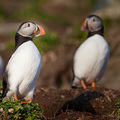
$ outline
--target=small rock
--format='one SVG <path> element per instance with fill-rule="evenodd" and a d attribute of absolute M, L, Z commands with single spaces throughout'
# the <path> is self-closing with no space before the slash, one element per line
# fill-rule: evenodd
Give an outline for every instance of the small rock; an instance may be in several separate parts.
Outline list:
<path fill-rule="evenodd" d="M 8 109 L 9 114 L 10 113 L 14 113 L 14 109 L 13 108 L 9 108 L 11 109 Z"/>
<path fill-rule="evenodd" d="M 64 95 L 60 95 L 62 96 L 60 97 L 64 99 L 66 97 Z"/>
<path fill-rule="evenodd" d="M 3 108 L 0 108 L 0 112 L 3 112 L 4 111 Z"/>

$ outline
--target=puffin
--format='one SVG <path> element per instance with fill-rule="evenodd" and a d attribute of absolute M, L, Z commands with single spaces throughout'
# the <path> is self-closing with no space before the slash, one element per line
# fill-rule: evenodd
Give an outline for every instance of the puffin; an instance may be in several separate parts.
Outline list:
<path fill-rule="evenodd" d="M 74 88 L 78 88 L 82 85 L 85 90 L 89 85 L 93 87 L 95 87 L 95 83 L 100 80 L 104 73 L 106 68 L 109 57 L 109 46 L 107 42 L 104 37 L 104 28 L 103 23 L 100 17 L 96 15 L 88 15 L 85 20 L 82 24 L 81 29 L 81 31 L 88 31 L 88 35 L 86 40 L 82 43 L 76 51 L 73 60 L 73 70 L 74 76 L 72 84 L 73 89 Z"/>
<path fill-rule="evenodd" d="M 9 98 L 14 98 L 17 100 L 23 100 L 27 102 L 30 101 L 32 102 L 34 92 L 36 85 L 37 80 L 40 72 L 41 64 L 41 55 L 39 51 L 33 42 L 33 38 L 36 37 L 41 36 L 45 34 L 45 31 L 43 27 L 33 22 L 29 21 L 27 22 L 23 22 L 19 27 L 16 33 L 15 38 L 15 50 L 14 52 L 11 56 L 6 66 L 3 76 L 3 87 L 2 100 L 6 100 Z"/>

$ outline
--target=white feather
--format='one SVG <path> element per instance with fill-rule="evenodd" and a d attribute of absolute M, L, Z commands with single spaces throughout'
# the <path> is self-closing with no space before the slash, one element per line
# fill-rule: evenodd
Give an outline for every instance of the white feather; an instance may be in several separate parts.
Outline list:
<path fill-rule="evenodd" d="M 13 54 L 10 59 L 6 68 L 6 70 L 8 73 L 8 81 L 7 81 L 9 86 L 9 90 L 6 96 L 11 96 L 11 94 L 16 93 L 18 98 L 23 98 L 27 100 L 33 98 L 33 95 L 37 80 L 39 75 L 41 64 L 41 56 L 38 50 L 32 41 L 28 41 L 19 46 L 18 48 Z"/>

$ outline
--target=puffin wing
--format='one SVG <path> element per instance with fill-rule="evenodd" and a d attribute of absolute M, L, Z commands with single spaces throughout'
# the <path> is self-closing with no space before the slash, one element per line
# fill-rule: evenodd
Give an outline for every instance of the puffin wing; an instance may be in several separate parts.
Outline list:
<path fill-rule="evenodd" d="M 8 74 L 6 70 L 3 76 L 3 89 L 2 98 L 4 98 L 5 97 L 7 92 L 8 92 L 7 82 L 8 80 Z"/>

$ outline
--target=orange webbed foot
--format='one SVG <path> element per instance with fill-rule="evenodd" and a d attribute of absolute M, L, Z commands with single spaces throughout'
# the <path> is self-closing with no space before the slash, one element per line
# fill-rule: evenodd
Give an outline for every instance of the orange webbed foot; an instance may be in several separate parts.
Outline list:
<path fill-rule="evenodd" d="M 29 103 L 30 100 L 32 103 L 32 99 L 31 99 L 28 101 L 22 102 L 20 103 L 23 104 L 29 104 Z"/>
<path fill-rule="evenodd" d="M 32 102 L 32 99 L 31 99 L 28 101 L 24 102 L 21 102 L 21 104 L 25 104 L 25 103 L 29 104 L 29 102 L 30 101 Z M 14 94 L 13 95 L 16 101 L 17 100 L 18 102 L 17 96 L 18 95 Z"/>
<path fill-rule="evenodd" d="M 17 96 L 18 95 L 14 94 L 13 95 L 16 101 L 17 100 L 18 102 Z"/>
<path fill-rule="evenodd" d="M 95 87 L 95 82 L 92 82 L 92 87 Z"/>
<path fill-rule="evenodd" d="M 81 83 L 84 89 L 86 89 L 87 88 L 84 82 L 84 80 L 81 80 Z"/>

